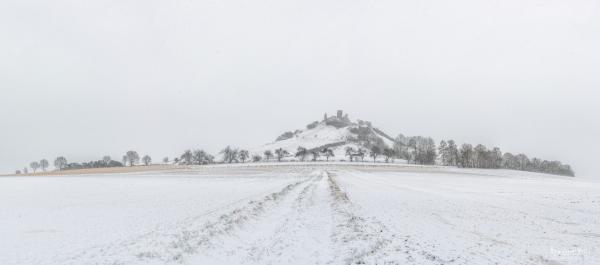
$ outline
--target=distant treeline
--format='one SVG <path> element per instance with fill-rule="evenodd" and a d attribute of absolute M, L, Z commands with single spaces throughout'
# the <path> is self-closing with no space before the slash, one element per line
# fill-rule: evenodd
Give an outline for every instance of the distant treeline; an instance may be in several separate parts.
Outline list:
<path fill-rule="evenodd" d="M 490 149 L 480 144 L 474 147 L 470 144 L 462 144 L 459 148 L 453 140 L 442 140 L 438 147 L 432 138 L 419 136 L 408 137 L 400 135 L 395 138 L 393 147 L 387 147 L 379 141 L 369 141 L 370 148 L 357 148 L 347 147 L 344 151 L 351 162 L 364 160 L 367 155 L 376 162 L 378 157 L 382 156 L 388 162 L 398 159 L 404 159 L 409 163 L 428 165 L 440 164 L 446 166 L 454 166 L 466 168 L 484 168 L 497 169 L 501 168 L 561 175 L 568 176 L 575 176 L 570 166 L 557 161 L 549 161 L 536 158 L 529 159 L 525 154 L 502 153 L 498 147 Z M 248 161 L 256 162 L 276 160 L 280 162 L 283 158 L 291 156 L 305 162 L 309 157 L 313 162 L 324 156 L 327 161 L 335 155 L 332 149 L 342 143 L 336 143 L 318 148 L 308 149 L 300 146 L 292 153 L 282 148 L 274 150 L 267 150 L 260 154 L 252 154 L 247 150 L 228 146 L 221 151 L 222 163 L 244 163 Z M 58 170 L 133 166 L 139 164 L 140 158 L 136 151 L 128 151 L 122 158 L 122 162 L 112 160 L 110 156 L 104 156 L 102 160 L 79 163 L 70 163 L 62 156 L 55 159 L 54 166 Z M 163 163 L 173 163 L 181 165 L 203 165 L 216 163 L 214 156 L 203 150 L 186 150 L 171 162 L 168 157 L 163 158 Z M 39 169 L 46 171 L 49 165 L 47 159 L 31 162 L 30 166 L 34 173 Z M 144 165 L 152 164 L 152 159 L 148 154 L 140 159 Z M 28 167 L 22 170 L 16 170 L 16 174 L 28 173 Z"/>
<path fill-rule="evenodd" d="M 80 169 L 93 168 L 98 168 L 119 167 L 123 167 L 122 163 L 117 161 L 111 160 L 107 162 L 103 160 L 96 160 L 98 161 L 94 161 L 79 163 L 68 163 L 61 169 L 64 170 Z"/>
<path fill-rule="evenodd" d="M 121 167 L 126 166 L 128 162 L 130 166 L 138 165 L 140 158 L 136 151 L 128 151 L 123 157 L 122 162 L 112 160 L 110 156 L 104 156 L 101 160 L 85 162 L 75 162 L 69 163 L 64 156 L 57 157 L 54 161 L 54 166 L 56 170 L 68 170 L 81 169 L 98 168 Z M 43 160 L 31 162 L 29 166 L 32 169 L 33 173 L 40 169 L 45 172 L 49 166 L 48 160 L 42 159 Z M 147 155 L 142 158 L 143 165 L 150 165 L 152 160 L 150 156 Z M 23 170 L 16 170 L 15 174 L 28 174 L 29 170 L 26 166 Z"/>
<path fill-rule="evenodd" d="M 549 161 L 536 158 L 529 158 L 524 154 L 513 155 L 512 153 L 503 153 L 496 147 L 489 149 L 485 146 L 480 144 L 474 147 L 470 144 L 463 144 L 458 148 L 453 140 L 440 142 L 439 149 L 440 160 L 443 165 L 456 166 L 468 168 L 501 168 L 537 172 L 569 176 L 574 176 L 574 172 L 569 165 L 563 164 L 559 161 Z"/>
<path fill-rule="evenodd" d="M 458 147 L 453 140 L 442 140 L 437 148 L 432 138 L 419 136 L 411 137 L 406 137 L 401 135 L 396 138 L 394 149 L 398 157 L 417 164 L 433 164 L 437 163 L 447 166 L 454 166 L 466 168 L 488 168 L 497 169 L 501 168 L 544 173 L 568 176 L 574 176 L 574 172 L 569 165 L 563 164 L 559 161 L 549 161 L 536 158 L 529 158 L 524 154 L 502 153 L 499 147 L 495 147 L 490 149 L 483 145 L 479 144 L 474 147 L 470 144 L 466 143 Z"/>

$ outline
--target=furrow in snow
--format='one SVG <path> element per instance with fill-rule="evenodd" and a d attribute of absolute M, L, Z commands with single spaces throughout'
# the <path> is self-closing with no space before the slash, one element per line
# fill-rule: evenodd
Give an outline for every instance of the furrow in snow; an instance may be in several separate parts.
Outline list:
<path fill-rule="evenodd" d="M 67 261 L 64 263 L 80 264 L 80 260 L 96 260 L 95 264 L 150 264 L 187 263 L 186 259 L 196 254 L 202 249 L 209 249 L 213 247 L 213 243 L 221 236 L 226 236 L 232 233 L 235 229 L 240 228 L 248 222 L 258 218 L 275 207 L 291 193 L 310 179 L 306 179 L 288 185 L 279 191 L 270 194 L 259 199 L 251 200 L 241 206 L 221 215 L 216 219 L 204 222 L 200 220 L 177 227 L 171 227 L 164 231 L 151 232 L 135 240 L 126 241 L 103 247 Z"/>
<path fill-rule="evenodd" d="M 329 204 L 327 202 L 328 196 L 326 184 L 323 180 L 323 175 L 316 171 L 309 182 L 301 189 L 281 202 L 280 206 L 233 235 L 223 240 L 220 249 L 213 249 L 194 258 L 193 261 L 198 264 L 325 264 L 331 255 L 330 240 L 329 236 L 332 227 Z"/>
<path fill-rule="evenodd" d="M 380 222 L 375 218 L 362 216 L 356 212 L 356 206 L 351 202 L 347 193 L 341 189 L 333 173 L 327 172 L 327 176 L 330 192 L 332 199 L 331 206 L 333 210 L 333 215 L 336 225 L 334 232 L 331 236 L 336 250 L 332 264 L 372 264 L 387 262 L 386 264 L 394 264 L 385 258 L 390 244 L 395 235 L 389 233 L 388 229 Z"/>

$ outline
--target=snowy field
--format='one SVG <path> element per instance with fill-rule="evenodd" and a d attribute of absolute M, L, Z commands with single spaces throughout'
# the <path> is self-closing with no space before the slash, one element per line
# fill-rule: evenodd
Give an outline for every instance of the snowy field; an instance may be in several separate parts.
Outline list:
<path fill-rule="evenodd" d="M 600 182 L 504 170 L 464 170 L 452 168 L 393 166 L 349 166 L 324 163 L 320 165 L 293 165 L 250 167 L 211 167 L 139 173 L 45 177 L 0 177 L 0 264 L 330 264 L 600 264 Z"/>

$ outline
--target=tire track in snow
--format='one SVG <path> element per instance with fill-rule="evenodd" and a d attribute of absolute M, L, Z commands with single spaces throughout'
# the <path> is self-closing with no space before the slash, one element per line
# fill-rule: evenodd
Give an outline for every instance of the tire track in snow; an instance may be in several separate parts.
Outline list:
<path fill-rule="evenodd" d="M 247 261 L 253 264 L 287 264 L 301 260 L 306 264 L 317 264 L 329 255 L 323 253 L 326 249 L 321 247 L 328 242 L 322 242 L 326 237 L 323 238 L 323 234 L 314 231 L 323 228 L 323 224 L 329 224 L 330 220 L 324 216 L 323 202 L 319 198 L 319 191 L 323 178 L 323 174 L 316 174 L 310 182 L 298 195 L 291 203 L 286 215 L 282 217 L 283 221 L 277 225 L 275 230 L 268 236 L 252 242 L 246 249 L 247 253 L 245 262 Z"/>
<path fill-rule="evenodd" d="M 443 257 L 443 255 L 437 252 L 438 242 L 430 241 L 432 242 L 425 241 L 421 238 L 414 236 L 414 231 L 400 232 L 402 234 L 393 234 L 394 241 L 389 245 L 388 252 L 393 254 L 392 261 L 387 261 L 383 264 L 431 264 L 435 265 L 450 264 L 473 264 L 473 262 L 469 262 L 459 255 L 455 255 Z M 373 190 L 397 189 L 395 187 L 380 182 L 375 178 L 356 178 L 354 175 L 354 180 L 360 180 L 360 187 L 367 187 Z M 435 213 L 432 213 L 431 216 L 435 217 L 438 222 L 450 227 L 455 227 L 452 223 Z M 407 188 L 402 192 L 415 193 L 427 193 L 424 191 Z M 489 259 L 485 259 L 486 264 L 494 264 L 493 260 Z M 409 211 L 412 209 L 405 209 Z M 399 259 L 403 260 L 401 263 Z M 393 231 L 391 228 L 389 231 Z M 415 219 L 414 221 L 419 221 Z"/>
<path fill-rule="evenodd" d="M 329 188 L 332 199 L 331 206 L 333 210 L 333 216 L 336 227 L 331 237 L 335 245 L 335 251 L 334 260 L 330 263 L 337 264 L 385 264 L 396 264 L 389 261 L 384 261 L 389 250 L 388 248 L 394 237 L 384 225 L 376 219 L 361 216 L 357 214 L 356 207 L 350 200 L 347 194 L 342 190 L 337 182 L 336 177 L 333 173 L 326 172 L 328 181 Z"/>
<path fill-rule="evenodd" d="M 68 264 L 80 264 L 86 260 L 98 260 L 98 256 L 107 257 L 101 262 L 96 261 L 90 264 L 109 264 L 113 265 L 124 264 L 152 264 L 186 263 L 187 258 L 199 252 L 199 250 L 214 247 L 213 242 L 221 236 L 228 235 L 248 222 L 258 218 L 275 207 L 293 191 L 310 180 L 309 178 L 287 185 L 282 189 L 256 200 L 251 200 L 245 204 L 220 216 L 214 220 L 202 223 L 197 221 L 172 227 L 167 231 L 156 231 L 145 234 L 133 240 L 126 241 L 103 247 L 97 249 L 72 258 L 63 263 Z"/>
<path fill-rule="evenodd" d="M 427 228 L 423 229 L 406 231 L 396 237 L 399 240 L 393 243 L 393 248 L 402 252 L 407 255 L 406 262 L 414 264 L 475 264 L 479 263 L 490 264 L 498 264 L 498 261 L 509 262 L 499 264 L 534 264 L 529 261 L 518 260 L 510 256 L 508 257 L 500 255 L 500 250 L 496 247 L 501 246 L 510 249 L 509 253 L 517 253 L 518 251 L 510 243 L 501 241 L 473 230 L 464 230 L 446 219 L 436 212 L 432 212 L 423 215 L 421 221 L 425 223 L 430 222 L 429 227 L 436 227 L 442 225 L 450 232 L 452 236 L 473 236 L 477 239 L 473 245 L 463 247 L 459 252 L 445 250 L 440 250 L 440 242 L 425 240 L 417 235 L 421 233 L 427 233 Z M 456 206 L 452 200 L 442 200 L 437 198 L 437 194 L 422 190 L 414 189 L 407 187 L 399 187 L 390 183 L 383 182 L 373 175 L 368 175 L 371 177 L 365 177 L 353 178 L 359 182 L 355 185 L 363 188 L 367 187 L 373 191 L 377 191 L 388 192 L 393 191 L 395 194 L 400 189 L 402 193 L 415 194 L 427 194 L 425 197 L 449 208 L 455 208 Z M 418 213 L 423 214 L 411 208 L 405 210 L 409 210 L 412 214 Z M 420 219 L 416 216 L 413 216 L 414 221 Z M 448 240 L 454 240 L 451 236 Z M 400 199 L 397 203 L 401 203 Z"/>
<path fill-rule="evenodd" d="M 175 261 L 183 263 L 186 257 L 198 253 L 199 248 L 212 248 L 213 238 L 223 235 L 229 235 L 236 228 L 238 228 L 253 219 L 257 219 L 263 214 L 279 204 L 283 200 L 295 189 L 311 179 L 308 179 L 288 185 L 280 191 L 271 194 L 258 201 L 254 200 L 250 201 L 247 205 L 220 216 L 216 221 L 208 222 L 199 228 L 186 228 L 173 236 L 173 240 L 168 245 L 169 253 L 164 260 L 168 262 Z M 138 254 L 138 258 L 145 258 L 144 252 Z"/>
<path fill-rule="evenodd" d="M 317 177 L 299 193 L 297 198 L 289 204 L 289 211 L 282 213 L 280 218 L 271 215 L 271 219 L 280 220 L 268 235 L 259 235 L 259 238 L 249 243 L 249 247 L 242 248 L 247 258 L 237 263 L 264 264 L 385 264 L 398 264 L 386 258 L 393 237 L 384 225 L 375 218 L 360 216 L 357 212 L 356 206 L 351 202 L 347 194 L 340 188 L 333 174 L 327 171 L 320 171 Z"/>
<path fill-rule="evenodd" d="M 233 210 L 232 212 L 220 216 L 218 220 L 206 223 L 201 229 L 185 229 L 179 234 L 175 235 L 175 239 L 170 243 L 170 247 L 176 250 L 170 255 L 172 260 L 182 261 L 186 255 L 195 254 L 201 246 L 210 246 L 212 238 L 218 235 L 226 234 L 230 232 L 234 229 L 255 218 L 264 213 L 269 207 L 273 207 L 294 189 L 305 181 L 287 185 L 283 190 L 272 194 L 259 201 L 250 201 L 247 206 Z"/>
<path fill-rule="evenodd" d="M 223 244 L 223 248 L 197 257 L 193 261 L 198 264 L 325 264 L 331 256 L 331 241 L 329 235 L 332 230 L 332 222 L 328 200 L 329 196 L 326 182 L 324 180 L 322 172 L 313 172 L 311 179 L 295 196 L 289 196 L 281 202 L 280 207 L 247 226 L 234 236 L 229 237 Z"/>
<path fill-rule="evenodd" d="M 338 217 L 341 221 L 339 226 L 339 234 L 333 236 L 336 240 L 350 245 L 344 249 L 347 253 L 343 263 L 348 264 L 438 264 L 452 264 L 456 261 L 455 259 L 445 260 L 438 255 L 429 251 L 417 240 L 409 236 L 401 236 L 394 233 L 384 225 L 381 221 L 374 217 L 361 216 L 358 212 L 360 212 L 360 207 L 352 203 L 348 195 L 340 186 L 336 179 L 336 175 L 328 172 L 329 176 L 329 184 L 334 202 L 333 208 L 338 212 Z"/>

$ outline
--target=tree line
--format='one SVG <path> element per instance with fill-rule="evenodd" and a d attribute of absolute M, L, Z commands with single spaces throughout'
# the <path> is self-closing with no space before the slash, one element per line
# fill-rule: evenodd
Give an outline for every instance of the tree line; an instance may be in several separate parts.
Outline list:
<path fill-rule="evenodd" d="M 396 156 L 400 159 L 405 159 L 409 163 L 419 164 L 426 165 L 432 165 L 436 163 L 437 156 L 435 143 L 433 139 L 429 137 L 417 136 L 410 137 L 406 137 L 401 134 L 395 140 L 393 149 Z"/>
<path fill-rule="evenodd" d="M 570 166 L 559 161 L 550 161 L 537 158 L 530 158 L 524 154 L 503 153 L 498 147 L 489 148 L 481 144 L 474 146 L 468 143 L 463 144 L 459 147 L 453 140 L 442 140 L 436 148 L 433 138 L 419 136 L 407 137 L 401 134 L 395 139 L 394 148 L 395 154 L 398 158 L 407 160 L 408 163 L 428 165 L 439 164 L 446 166 L 455 166 L 465 168 L 475 168 L 510 169 L 544 173 L 568 176 L 574 176 L 574 172 Z"/>
<path fill-rule="evenodd" d="M 516 155 L 509 153 L 502 153 L 499 147 L 495 147 L 490 149 L 483 145 L 479 144 L 474 147 L 469 143 L 462 144 L 459 149 L 453 140 L 446 141 L 442 140 L 439 145 L 440 161 L 442 165 L 455 166 L 466 168 L 501 168 L 544 173 L 568 176 L 575 176 L 574 172 L 570 166 L 559 161 L 550 161 L 537 158 L 530 158 L 526 155 L 521 153 Z"/>
<path fill-rule="evenodd" d="M 399 134 L 391 148 L 373 145 L 369 148 L 355 148 L 348 146 L 344 151 L 350 162 L 364 161 L 366 155 L 376 162 L 378 157 L 384 157 L 385 162 L 394 162 L 394 159 L 404 159 L 409 163 L 428 165 L 440 164 L 446 166 L 455 166 L 465 168 L 511 169 L 569 176 L 574 176 L 574 172 L 570 166 L 559 161 L 550 161 L 537 158 L 530 158 L 524 154 L 502 153 L 499 147 L 488 148 L 480 143 L 474 147 L 466 142 L 459 147 L 453 140 L 442 140 L 437 147 L 432 138 L 419 136 L 407 137 Z M 222 163 L 244 163 L 248 161 L 256 162 L 276 160 L 280 162 L 286 157 L 292 156 L 301 161 L 311 160 L 315 161 L 324 156 L 327 161 L 336 156 L 331 147 L 326 147 L 309 149 L 301 146 L 292 154 L 283 148 L 273 150 L 266 150 L 261 154 L 251 154 L 248 150 L 227 146 L 218 153 L 222 156 Z M 134 166 L 141 163 L 146 166 L 152 164 L 152 159 L 148 154 L 142 157 L 135 151 L 127 151 L 120 162 L 112 160 L 110 156 L 104 156 L 101 160 L 79 163 L 68 163 L 66 158 L 61 155 L 54 160 L 54 165 L 57 170 Z M 193 150 L 189 149 L 171 162 L 181 165 L 203 165 L 216 163 L 214 156 L 203 150 L 199 149 Z M 29 166 L 35 174 L 39 169 L 46 171 L 49 166 L 48 160 L 32 161 Z M 16 174 L 28 173 L 28 168 L 24 167 L 23 171 L 17 169 Z M 163 163 L 169 163 L 169 157 L 164 157 Z"/>
<path fill-rule="evenodd" d="M 128 151 L 123 157 L 122 162 L 115 161 L 109 156 L 103 156 L 102 159 L 88 162 L 75 162 L 69 163 L 67 159 L 63 156 L 60 156 L 55 159 L 53 164 L 55 169 L 59 171 L 66 170 L 80 169 L 97 168 L 122 167 L 129 165 L 132 166 L 139 164 L 140 158 L 136 151 Z M 39 170 L 46 172 L 50 164 L 46 158 L 39 161 L 34 161 L 29 164 L 29 167 L 25 167 L 21 170 L 16 170 L 14 174 L 28 174 L 30 167 L 33 173 L 35 173 Z M 141 158 L 143 165 L 149 165 L 152 163 L 152 159 L 148 154 Z"/>

